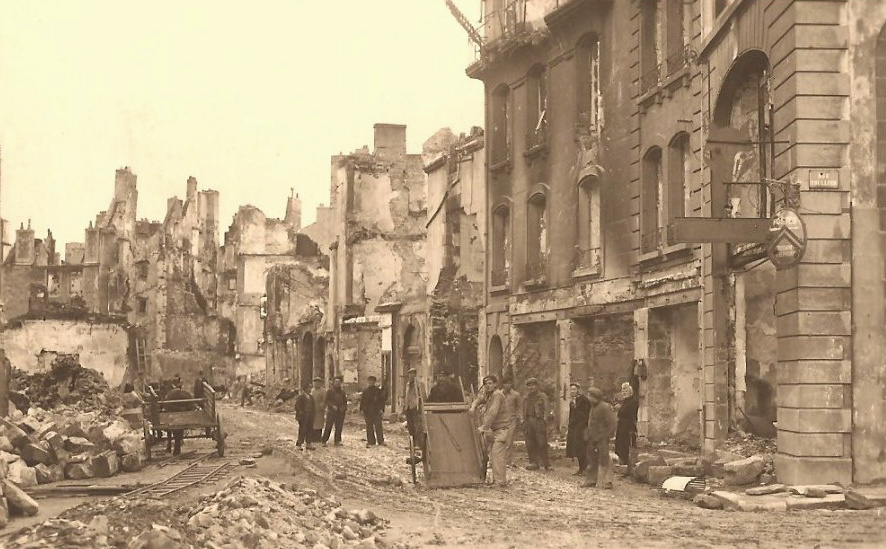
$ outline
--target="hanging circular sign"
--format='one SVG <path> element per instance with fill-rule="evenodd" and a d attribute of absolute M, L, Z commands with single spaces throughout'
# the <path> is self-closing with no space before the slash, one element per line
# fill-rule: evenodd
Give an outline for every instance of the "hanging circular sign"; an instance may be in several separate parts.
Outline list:
<path fill-rule="evenodd" d="M 768 257 L 778 270 L 786 269 L 797 265 L 804 255 L 807 244 L 807 238 L 805 224 L 800 216 L 794 209 L 784 208 L 775 214 L 771 220 L 766 247 Z"/>

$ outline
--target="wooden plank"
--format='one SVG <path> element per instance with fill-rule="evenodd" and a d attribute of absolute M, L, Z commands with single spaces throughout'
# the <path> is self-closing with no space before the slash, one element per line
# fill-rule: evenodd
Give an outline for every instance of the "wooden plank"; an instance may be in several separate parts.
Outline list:
<path fill-rule="evenodd" d="M 769 220 L 761 218 L 694 218 L 678 217 L 668 228 L 672 242 L 691 243 L 730 243 L 765 242 L 769 234 Z"/>

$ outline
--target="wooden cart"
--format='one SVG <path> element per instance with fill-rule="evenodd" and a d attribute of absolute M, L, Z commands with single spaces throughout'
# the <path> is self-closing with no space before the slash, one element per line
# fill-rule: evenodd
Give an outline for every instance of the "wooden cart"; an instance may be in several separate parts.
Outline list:
<path fill-rule="evenodd" d="M 164 431 L 170 437 L 173 430 L 184 430 L 184 439 L 208 438 L 215 441 L 219 457 L 223 457 L 225 452 L 225 436 L 220 417 L 216 412 L 215 391 L 210 385 L 204 382 L 204 397 L 178 400 L 160 400 L 153 388 L 149 388 L 144 405 L 144 424 L 143 424 L 146 455 L 150 460 L 152 446 L 160 440 L 155 436 L 155 432 Z M 193 409 L 186 411 L 169 411 L 182 406 Z"/>

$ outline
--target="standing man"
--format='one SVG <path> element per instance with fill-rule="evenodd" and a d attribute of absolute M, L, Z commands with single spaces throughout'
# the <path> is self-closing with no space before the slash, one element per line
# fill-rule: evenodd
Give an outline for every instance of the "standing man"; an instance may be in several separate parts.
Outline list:
<path fill-rule="evenodd" d="M 191 399 L 192 395 L 182 388 L 182 383 L 180 377 L 176 376 L 174 381 L 172 390 L 168 392 L 164 398 L 168 401 L 178 401 Z M 165 406 L 167 412 L 183 412 L 195 410 L 194 403 L 186 402 L 171 402 Z M 173 455 L 180 455 L 184 434 L 184 429 L 174 429 L 171 433 L 174 442 Z"/>
<path fill-rule="evenodd" d="M 511 375 L 505 375 L 502 379 L 502 393 L 504 397 L 504 409 L 511 419 L 511 426 L 508 434 L 507 455 L 507 466 L 514 466 L 513 450 L 517 426 L 523 423 L 523 402 L 522 395 L 513 389 L 513 379 Z"/>
<path fill-rule="evenodd" d="M 439 371 L 436 376 L 436 383 L 431 389 L 428 395 L 427 402 L 433 403 L 464 402 L 463 396 L 461 390 L 451 381 L 448 373 L 444 371 Z"/>
<path fill-rule="evenodd" d="M 320 376 L 313 378 L 313 388 L 311 391 L 311 396 L 313 400 L 314 407 L 313 426 L 311 432 L 311 442 L 321 442 L 325 419 L 326 401 L 326 390 L 323 386 L 323 380 Z"/>
<path fill-rule="evenodd" d="M 326 447 L 333 427 L 335 428 L 334 443 L 335 446 L 341 446 L 341 435 L 347 407 L 347 397 L 342 387 L 343 377 L 339 375 L 333 378 L 333 385 L 326 393 L 326 420 L 322 440 L 322 445 Z"/>
<path fill-rule="evenodd" d="M 383 390 L 376 385 L 377 379 L 375 376 L 367 376 L 368 385 L 361 394 L 359 409 L 363 414 L 365 422 L 367 435 L 367 448 L 377 444 L 381 446 L 385 445 L 383 432 L 382 417 L 385 404 L 385 396 Z"/>
<path fill-rule="evenodd" d="M 570 405 L 568 422 L 566 456 L 578 459 L 578 471 L 573 474 L 579 476 L 585 473 L 588 458 L 587 445 L 585 441 L 585 432 L 587 428 L 590 408 L 590 401 L 582 394 L 580 385 L 574 381 L 570 385 Z"/>
<path fill-rule="evenodd" d="M 470 411 L 477 419 L 478 424 L 482 425 L 486 413 L 488 409 L 489 401 L 496 390 L 497 377 L 493 375 L 488 375 L 483 378 L 483 384 L 480 388 L 476 397 L 470 407 Z M 491 444 L 487 444 L 486 436 L 481 436 L 480 439 L 483 464 L 484 477 L 488 469 L 489 459 L 489 454 L 491 450 Z"/>
<path fill-rule="evenodd" d="M 489 462 L 492 469 L 493 483 L 501 487 L 506 487 L 508 483 L 506 474 L 509 433 L 513 430 L 513 416 L 505 409 L 505 396 L 501 390 L 494 390 L 488 398 L 479 431 L 483 440 L 483 446 L 488 449 Z"/>
<path fill-rule="evenodd" d="M 201 399 L 205 397 L 204 383 L 206 382 L 204 372 L 205 371 L 201 370 L 198 375 L 194 383 L 193 392 L 193 398 L 197 399 Z"/>
<path fill-rule="evenodd" d="M 538 470 L 541 466 L 546 470 L 550 470 L 548 455 L 547 428 L 547 414 L 548 410 L 547 397 L 538 389 L 538 379 L 530 378 L 526 381 L 527 393 L 524 403 L 525 433 L 526 447 L 530 463 L 527 467 L 528 470 Z"/>
<path fill-rule="evenodd" d="M 420 427 L 419 394 L 418 384 L 416 378 L 417 372 L 415 368 L 410 368 L 407 372 L 407 380 L 405 385 L 404 406 L 404 411 L 406 419 L 408 432 L 416 445 L 421 446 Z"/>
<path fill-rule="evenodd" d="M 611 462 L 609 454 L 609 439 L 613 436 L 616 425 L 616 420 L 613 408 L 603 400 L 602 392 L 594 386 L 588 390 L 588 395 L 591 405 L 586 435 L 588 451 L 588 462 L 586 472 L 586 480 L 583 487 L 596 487 L 600 481 L 605 489 L 612 489 L 611 472 Z M 598 478 L 598 470 L 602 478 Z"/>
<path fill-rule="evenodd" d="M 313 450 L 310 434 L 313 427 L 315 406 L 311 394 L 311 389 L 310 385 L 305 385 L 304 389 L 300 392 L 296 398 L 295 405 L 296 417 L 299 426 L 298 430 L 297 447 L 303 450 Z"/>
<path fill-rule="evenodd" d="M 624 382 L 621 387 L 622 393 L 622 401 L 617 413 L 617 425 L 615 439 L 615 452 L 618 457 L 621 464 L 628 466 L 628 473 L 631 473 L 632 465 L 630 458 L 631 448 L 635 447 L 637 424 L 637 419 L 639 403 L 632 386 L 630 382 Z"/>

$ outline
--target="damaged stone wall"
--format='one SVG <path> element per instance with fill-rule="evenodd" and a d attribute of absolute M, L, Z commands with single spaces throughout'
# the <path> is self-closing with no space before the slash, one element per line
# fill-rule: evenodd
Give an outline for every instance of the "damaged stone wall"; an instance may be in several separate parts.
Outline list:
<path fill-rule="evenodd" d="M 744 342 L 745 367 L 744 372 L 744 395 L 737 395 L 736 401 L 747 415 L 762 417 L 774 422 L 777 418 L 777 337 L 776 318 L 774 309 L 776 280 L 775 269 L 768 261 L 752 270 L 740 275 L 743 279 L 744 312 L 743 316 L 745 337 Z M 737 416 L 743 417 L 740 411 Z"/>
<path fill-rule="evenodd" d="M 595 386 L 603 392 L 606 400 L 615 402 L 622 383 L 629 380 L 631 371 L 631 364 L 634 353 L 634 324 L 632 314 L 614 314 L 587 318 L 576 319 L 571 331 L 570 351 L 571 363 L 571 380 L 581 383 L 584 388 Z"/>
<path fill-rule="evenodd" d="M 560 402 L 559 396 L 556 326 L 555 322 L 544 322 L 518 325 L 511 331 L 514 337 L 511 343 L 514 384 L 517 391 L 525 394 L 525 384 L 526 380 L 533 377 L 538 379 L 540 389 L 546 393 L 551 404 Z"/>
<path fill-rule="evenodd" d="M 0 334 L 0 345 L 13 367 L 29 373 L 48 368 L 52 360 L 46 360 L 47 355 L 78 354 L 82 366 L 101 372 L 111 387 L 116 387 L 123 383 L 131 364 L 130 357 L 131 328 L 118 321 L 94 319 L 23 319 L 9 323 Z"/>

